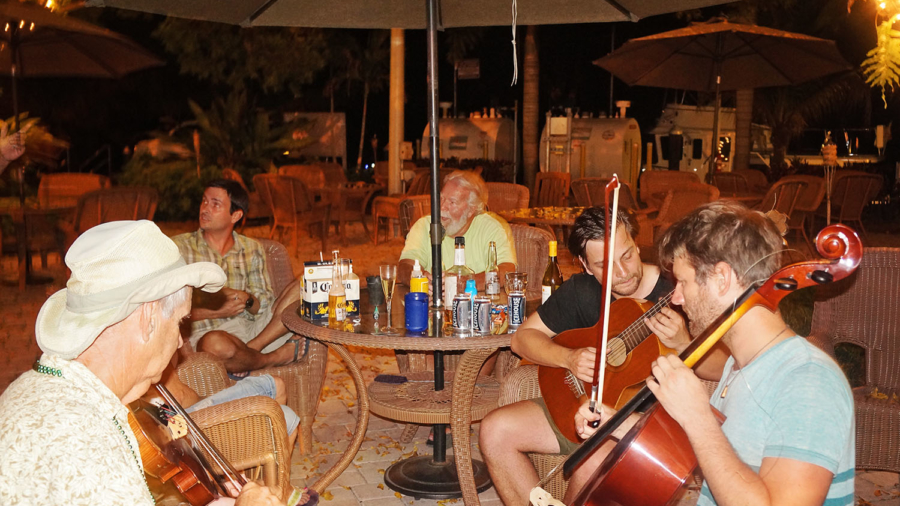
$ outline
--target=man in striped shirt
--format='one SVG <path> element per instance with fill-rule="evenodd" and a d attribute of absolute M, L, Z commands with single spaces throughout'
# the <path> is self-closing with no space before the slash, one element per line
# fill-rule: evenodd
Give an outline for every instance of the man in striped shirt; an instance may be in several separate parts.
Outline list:
<path fill-rule="evenodd" d="M 208 352 L 221 358 L 230 373 L 240 373 L 295 361 L 300 353 L 300 340 L 291 339 L 292 335 L 281 321 L 281 313 L 289 305 L 302 297 L 300 281 L 295 280 L 276 298 L 267 272 L 265 253 L 260 242 L 233 231 L 244 219 L 250 198 L 241 185 L 234 181 L 221 179 L 210 182 L 204 193 L 199 213 L 200 227 L 197 231 L 180 235 L 173 238 L 186 262 L 211 262 L 221 266 L 227 277 L 226 285 L 219 293 L 194 299 L 191 317 L 190 345 L 198 351 Z"/>

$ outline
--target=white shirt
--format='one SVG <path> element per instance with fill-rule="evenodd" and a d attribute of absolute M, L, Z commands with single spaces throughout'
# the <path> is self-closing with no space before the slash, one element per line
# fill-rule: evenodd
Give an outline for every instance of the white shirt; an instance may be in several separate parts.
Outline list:
<path fill-rule="evenodd" d="M 10 385 L 0 398 L 0 505 L 14 505 L 154 505 L 141 468 L 138 444 L 127 422 L 127 409 L 109 388 L 80 363 L 45 354 L 40 360 L 41 365 L 61 371 L 61 377 L 32 371 L 26 372 Z"/>

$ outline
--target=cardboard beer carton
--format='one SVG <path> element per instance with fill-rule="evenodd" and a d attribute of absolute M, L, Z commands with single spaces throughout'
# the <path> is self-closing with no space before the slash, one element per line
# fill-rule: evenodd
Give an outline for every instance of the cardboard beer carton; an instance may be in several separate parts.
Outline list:
<path fill-rule="evenodd" d="M 312 321 L 328 321 L 328 294 L 332 281 L 333 269 L 332 262 L 320 261 L 304 262 L 302 290 L 302 316 Z M 360 286 L 358 276 L 351 279 L 344 279 L 347 317 L 359 317 Z"/>

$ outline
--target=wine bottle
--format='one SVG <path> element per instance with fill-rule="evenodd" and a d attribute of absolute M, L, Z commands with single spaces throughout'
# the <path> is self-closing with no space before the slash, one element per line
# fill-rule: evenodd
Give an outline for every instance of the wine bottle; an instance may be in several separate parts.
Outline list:
<path fill-rule="evenodd" d="M 557 259 L 557 241 L 549 241 L 549 260 L 542 279 L 542 293 L 541 298 L 543 303 L 562 285 L 563 280 Z"/>

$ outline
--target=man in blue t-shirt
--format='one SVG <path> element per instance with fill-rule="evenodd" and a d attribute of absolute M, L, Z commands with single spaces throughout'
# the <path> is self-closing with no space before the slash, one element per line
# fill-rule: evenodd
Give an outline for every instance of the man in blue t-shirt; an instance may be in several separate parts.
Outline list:
<path fill-rule="evenodd" d="M 779 315 L 759 306 L 751 309 L 721 338 L 733 355 L 722 362 L 720 382 L 711 399 L 696 374 L 675 355 L 661 356 L 653 365 L 653 377 L 646 382 L 662 406 L 685 431 L 705 478 L 699 502 L 700 506 L 744 504 L 803 506 L 807 505 L 850 506 L 854 501 L 855 431 L 853 397 L 843 373 L 830 357 L 793 332 Z M 671 302 L 681 305 L 690 320 L 691 334 L 699 335 L 755 281 L 768 279 L 780 265 L 781 237 L 772 223 L 762 214 L 734 203 L 716 202 L 702 206 L 669 228 L 659 243 L 661 263 L 671 267 L 676 284 Z M 611 413 L 605 409 L 599 417 L 583 407 L 575 417 L 578 434 L 586 438 L 594 432 L 588 422 L 599 419 L 607 420 Z M 592 473 L 603 459 L 597 451 L 577 472 Z M 726 415 L 724 424 L 719 425 L 711 406 Z"/>

